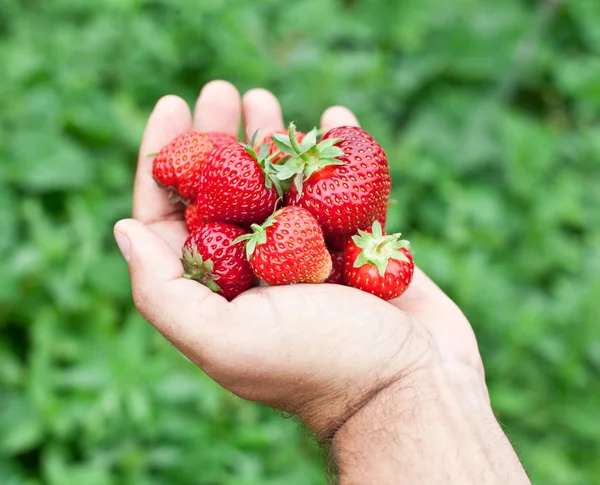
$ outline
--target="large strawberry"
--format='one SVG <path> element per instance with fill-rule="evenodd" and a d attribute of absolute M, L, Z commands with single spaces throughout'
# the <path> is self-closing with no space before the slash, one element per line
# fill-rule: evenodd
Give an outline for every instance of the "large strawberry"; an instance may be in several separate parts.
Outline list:
<path fill-rule="evenodd" d="M 154 179 L 162 186 L 172 191 L 172 195 L 187 202 L 194 199 L 197 194 L 197 185 L 200 170 L 213 147 L 208 135 L 201 132 L 188 132 L 177 137 L 159 151 L 153 162 L 152 174 Z"/>
<path fill-rule="evenodd" d="M 293 157 L 284 164 L 275 166 L 279 177 L 283 179 L 294 178 L 286 199 L 287 204 L 304 207 L 316 217 L 326 235 L 355 233 L 358 229 L 370 227 L 373 222 L 385 213 L 391 186 L 391 180 L 386 156 L 380 145 L 365 131 L 358 127 L 350 126 L 338 127 L 327 132 L 320 143 L 316 144 L 316 130 L 309 132 L 301 144 L 296 143 L 294 135 L 295 129 L 292 123 L 289 128 L 290 136 L 274 135 L 275 143 L 283 152 Z"/>
<path fill-rule="evenodd" d="M 184 267 L 186 278 L 193 279 L 203 284 L 213 291 L 231 300 L 251 286 L 254 280 L 254 276 L 246 258 L 242 245 L 232 243 L 237 238 L 248 232 L 233 225 L 215 222 L 204 224 L 191 234 L 185 242 L 182 250 L 183 256 L 181 260 Z"/>
<path fill-rule="evenodd" d="M 238 141 L 236 136 L 227 133 L 221 132 L 207 132 L 207 134 L 214 147 L 216 148 L 230 144 L 235 143 Z"/>
<path fill-rule="evenodd" d="M 276 135 L 283 135 L 284 139 L 289 138 L 289 130 L 278 130 L 264 137 L 261 142 L 259 147 L 265 144 L 269 146 L 269 154 L 273 155 L 279 152 L 273 159 L 272 162 L 274 164 L 281 162 L 287 156 L 286 153 L 280 151 L 280 150 L 273 138 L 275 134 Z M 295 133 L 296 142 L 300 144 L 304 140 L 305 134 L 297 130 Z"/>
<path fill-rule="evenodd" d="M 344 253 L 345 273 L 345 280 L 348 285 L 373 294 L 385 300 L 397 297 L 403 293 L 411 283 L 414 271 L 414 264 L 413 259 L 408 249 L 409 245 L 408 241 L 400 239 L 400 234 L 386 235 L 382 230 L 380 223 L 377 220 L 369 231 L 358 230 L 359 234 L 353 237 L 346 247 Z"/>
<path fill-rule="evenodd" d="M 253 234 L 240 237 L 237 241 L 246 241 L 246 250 L 250 265 L 257 276 L 263 281 L 271 285 L 279 285 L 295 283 L 321 283 L 326 280 L 332 269 L 332 263 L 330 255 L 326 247 L 322 231 L 317 221 L 309 212 L 302 208 L 290 206 L 278 210 L 261 225 L 252 224 Z"/>
<path fill-rule="evenodd" d="M 274 210 L 281 193 L 280 181 L 272 174 L 272 163 L 263 150 L 258 155 L 252 148 L 238 144 L 230 144 L 214 149 L 210 154 L 200 171 L 198 185 L 198 196 L 196 202 L 202 209 L 203 216 L 206 221 L 217 221 L 243 225 L 263 222 Z"/>

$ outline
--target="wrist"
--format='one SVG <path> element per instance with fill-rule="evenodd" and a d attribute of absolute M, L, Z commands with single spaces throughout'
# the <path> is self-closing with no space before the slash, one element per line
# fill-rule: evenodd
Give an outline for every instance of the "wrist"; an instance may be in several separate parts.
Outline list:
<path fill-rule="evenodd" d="M 480 414 L 493 416 L 486 385 L 482 376 L 470 367 L 458 364 L 440 364 L 436 366 L 420 368 L 406 373 L 387 386 L 379 390 L 367 399 L 363 404 L 340 428 L 332 441 L 340 441 L 354 428 L 368 427 L 387 420 L 409 420 L 411 412 L 418 412 L 423 415 L 428 414 L 435 415 L 437 409 L 453 408 L 456 413 Z"/>
<path fill-rule="evenodd" d="M 529 482 L 511 446 L 498 424 L 492 411 L 482 376 L 470 368 L 460 365 L 454 366 L 440 365 L 413 371 L 379 392 L 344 424 L 333 437 L 332 450 L 339 472 L 340 484 L 375 483 L 382 485 L 398 483 L 399 472 L 406 483 L 490 484 L 503 483 L 525 484 Z"/>

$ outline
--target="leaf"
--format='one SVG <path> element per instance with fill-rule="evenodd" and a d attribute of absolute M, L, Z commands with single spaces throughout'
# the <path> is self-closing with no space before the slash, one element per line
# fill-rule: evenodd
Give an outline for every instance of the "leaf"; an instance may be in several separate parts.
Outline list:
<path fill-rule="evenodd" d="M 19 209 L 18 201 L 12 190 L 6 187 L 2 189 L 2 185 L 0 185 L 0 233 L 3 237 L 0 237 L 0 255 L 15 245 L 17 238 L 18 211 Z"/>
<path fill-rule="evenodd" d="M 283 152 L 292 155 L 296 155 L 295 151 L 291 145 L 289 141 L 289 136 L 281 134 L 276 133 L 272 135 L 272 139 L 277 148 Z"/>
<path fill-rule="evenodd" d="M 305 135 L 300 145 L 302 153 L 309 149 L 315 145 L 316 145 L 317 139 L 317 132 L 316 128 L 313 128 L 312 130 Z"/>
<path fill-rule="evenodd" d="M 262 146 L 261 144 L 260 150 L 258 154 L 258 160 L 265 160 L 269 154 L 269 145 L 267 144 L 263 144 Z"/>
<path fill-rule="evenodd" d="M 27 189 L 40 192 L 80 188 L 91 182 L 94 176 L 94 168 L 88 152 L 84 150 L 60 133 L 42 133 L 30 130 L 25 130 L 15 134 L 11 140 L 9 156 L 13 167 L 12 177 L 18 185 Z"/>
<path fill-rule="evenodd" d="M 43 425 L 41 416 L 33 406 L 31 402 L 22 394 L 17 394 L 7 390 L 0 397 L 0 449 L 3 453 L 10 454 L 18 454 L 23 453 L 35 447 L 40 444 L 43 438 Z"/>

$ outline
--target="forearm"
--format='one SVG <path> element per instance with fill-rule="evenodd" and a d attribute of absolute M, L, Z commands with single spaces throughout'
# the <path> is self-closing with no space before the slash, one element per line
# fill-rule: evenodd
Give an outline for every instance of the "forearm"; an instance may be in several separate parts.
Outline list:
<path fill-rule="evenodd" d="M 333 452 L 339 472 L 339 485 L 455 484 L 460 485 L 506 484 L 517 485 L 530 483 L 512 447 L 493 415 L 485 390 L 478 377 L 463 369 L 447 370 L 419 371 L 402 379 L 377 395 L 349 420 L 336 434 L 333 444 Z"/>

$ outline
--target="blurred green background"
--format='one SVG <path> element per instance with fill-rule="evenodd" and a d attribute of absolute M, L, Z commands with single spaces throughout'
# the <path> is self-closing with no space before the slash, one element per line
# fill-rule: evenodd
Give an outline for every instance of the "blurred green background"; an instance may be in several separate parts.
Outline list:
<path fill-rule="evenodd" d="M 221 390 L 184 359 L 137 315 L 131 302 L 126 268 L 112 240 L 112 223 L 129 214 L 136 149 L 153 103 L 165 93 L 179 94 L 192 103 L 202 84 L 214 78 L 228 78 L 242 90 L 260 86 L 270 88 L 281 98 L 287 120 L 296 119 L 304 130 L 316 123 L 324 107 L 339 103 L 351 107 L 388 152 L 398 204 L 389 216 L 390 229 L 401 230 L 413 240 L 417 261 L 460 304 L 477 331 L 494 405 L 535 484 L 600 484 L 600 2 L 596 0 L 551 1 L 515 0 L 295 1 L 0 0 L 0 482 L 4 485 L 167 485 L 294 485 L 323 484 L 318 448 L 297 425 L 258 405 L 243 402 Z"/>

